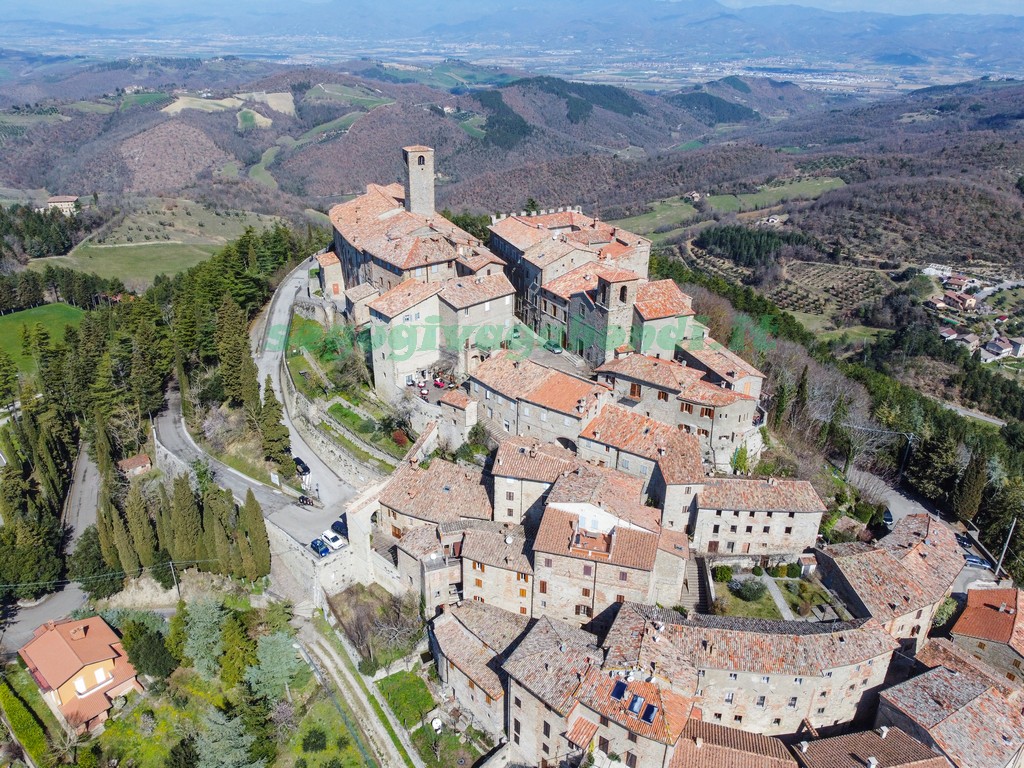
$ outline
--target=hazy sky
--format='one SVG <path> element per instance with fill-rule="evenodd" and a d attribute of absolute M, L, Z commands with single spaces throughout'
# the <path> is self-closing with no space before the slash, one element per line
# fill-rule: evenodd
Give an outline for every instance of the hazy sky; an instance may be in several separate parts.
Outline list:
<path fill-rule="evenodd" d="M 786 4 L 801 5 L 837 11 L 869 11 L 898 14 L 950 13 L 969 14 L 1007 14 L 1019 16 L 1024 15 L 1024 0 L 974 0 L 967 2 L 960 0 L 819 0 L 788 2 L 781 0 L 718 0 L 721 4 L 731 7 L 740 8 L 758 5 L 775 5 Z"/>

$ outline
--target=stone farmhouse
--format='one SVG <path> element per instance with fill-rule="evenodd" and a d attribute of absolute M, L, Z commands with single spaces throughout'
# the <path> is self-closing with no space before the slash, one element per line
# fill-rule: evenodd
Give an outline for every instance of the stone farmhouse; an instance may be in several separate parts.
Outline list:
<path fill-rule="evenodd" d="M 974 589 L 967 592 L 967 605 L 951 631 L 952 641 L 959 647 L 1003 673 L 1007 679 L 1013 682 L 1024 679 L 1024 622 L 1019 614 L 1024 605 L 1019 589 Z"/>
<path fill-rule="evenodd" d="M 924 645 L 935 611 L 949 594 L 956 578 L 964 567 L 962 552 L 949 528 L 926 514 L 909 515 L 899 521 L 891 533 L 875 544 L 859 542 L 839 544 L 823 547 L 816 551 L 819 568 L 825 585 L 841 594 L 854 615 L 875 618 L 895 638 L 899 640 L 904 651 L 912 655 Z"/>

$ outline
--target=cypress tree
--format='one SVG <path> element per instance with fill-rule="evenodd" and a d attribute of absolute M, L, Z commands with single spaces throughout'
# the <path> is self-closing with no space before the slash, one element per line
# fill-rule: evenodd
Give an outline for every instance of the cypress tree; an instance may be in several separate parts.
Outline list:
<path fill-rule="evenodd" d="M 172 518 L 170 508 L 170 500 L 164 485 L 159 485 L 157 492 L 156 527 L 157 543 L 157 548 L 166 550 L 170 552 L 173 547 Z"/>
<path fill-rule="evenodd" d="M 246 358 L 251 362 L 245 316 L 241 309 L 230 295 L 225 296 L 217 312 L 215 340 L 221 378 L 225 394 L 233 404 L 239 405 L 244 402 L 245 388 L 243 383 L 246 371 L 244 365 Z"/>
<path fill-rule="evenodd" d="M 803 414 L 806 408 L 808 401 L 808 366 L 805 365 L 797 384 L 793 406 L 790 412 L 791 419 Z"/>
<path fill-rule="evenodd" d="M 142 567 L 150 567 L 154 562 L 157 543 L 147 504 L 138 483 L 133 483 L 130 489 L 125 502 L 125 515 L 132 542 Z"/>
<path fill-rule="evenodd" d="M 133 577 L 137 575 L 140 567 L 140 561 L 120 513 L 115 509 L 111 509 L 109 520 L 113 536 L 113 541 L 123 570 L 127 577 Z"/>
<path fill-rule="evenodd" d="M 985 488 L 988 482 L 988 458 L 979 450 L 975 450 L 956 487 L 953 496 L 953 509 L 959 520 L 967 521 L 973 520 L 980 508 Z"/>
<path fill-rule="evenodd" d="M 249 636 L 241 617 L 236 613 L 232 613 L 225 619 L 222 630 L 222 641 L 224 652 L 220 659 L 221 669 L 221 680 L 227 688 L 232 688 L 243 680 L 247 668 L 256 663 L 256 644 Z"/>
<path fill-rule="evenodd" d="M 244 532 L 236 531 L 235 540 L 241 563 L 241 569 L 243 577 L 250 582 L 254 582 L 259 578 L 259 574 L 249 541 Z"/>
<path fill-rule="evenodd" d="M 170 553 L 175 561 L 189 561 L 198 559 L 199 543 L 202 536 L 202 526 L 200 512 L 188 478 L 184 474 L 174 479 L 172 498 L 172 532 L 173 548 Z"/>
<path fill-rule="evenodd" d="M 0 350 L 0 405 L 6 407 L 14 403 L 18 389 L 18 374 L 16 365 L 8 353 L 4 350 Z"/>
<path fill-rule="evenodd" d="M 107 565 L 114 568 L 120 568 L 120 560 L 114 542 L 109 518 L 110 514 L 109 502 L 102 500 L 97 511 L 97 530 L 102 556 Z"/>
<path fill-rule="evenodd" d="M 260 430 L 264 457 L 276 462 L 283 467 L 292 465 L 291 458 L 290 436 L 288 429 L 283 423 L 283 409 L 275 394 L 273 389 L 271 376 L 268 374 L 264 383 L 263 400 L 260 422 Z"/>
<path fill-rule="evenodd" d="M 247 492 L 245 501 L 240 511 L 239 527 L 247 535 L 257 576 L 263 576 L 270 573 L 271 563 L 270 545 L 262 510 L 250 488 Z"/>
<path fill-rule="evenodd" d="M 216 567 L 210 569 L 222 574 L 227 575 L 231 574 L 231 548 L 223 522 L 219 517 L 214 517 L 210 523 L 210 529 L 212 532 L 212 549 L 210 539 L 207 540 L 207 547 L 216 553 L 216 558 L 217 562 Z"/>

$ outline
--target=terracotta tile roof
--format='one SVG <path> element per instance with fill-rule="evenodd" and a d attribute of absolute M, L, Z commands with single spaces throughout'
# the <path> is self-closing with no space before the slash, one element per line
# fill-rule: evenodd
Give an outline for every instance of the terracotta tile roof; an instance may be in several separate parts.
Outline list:
<path fill-rule="evenodd" d="M 1024 746 L 1024 721 L 1019 700 L 1011 702 L 995 688 L 979 677 L 972 678 L 962 672 L 955 672 L 945 667 L 937 667 L 917 677 L 883 691 L 880 695 L 883 703 L 896 709 L 928 733 L 934 743 L 954 764 L 963 768 L 1005 768 Z"/>
<path fill-rule="evenodd" d="M 452 406 L 461 410 L 465 410 L 471 400 L 467 394 L 462 389 L 449 389 L 442 396 L 438 402 Z"/>
<path fill-rule="evenodd" d="M 689 539 L 685 531 L 662 528 L 659 538 L 658 545 L 659 550 L 664 551 L 674 556 L 684 559 L 689 559 Z"/>
<path fill-rule="evenodd" d="M 647 571 L 653 571 L 658 545 L 658 534 L 649 531 L 617 525 L 607 532 L 593 532 L 581 524 L 580 515 L 549 504 L 543 513 L 534 544 L 535 551 L 553 554 Z M 596 549 L 576 545 L 581 535 L 585 543 L 589 538 L 597 540 Z"/>
<path fill-rule="evenodd" d="M 549 493 L 548 504 L 591 504 L 615 516 L 647 530 L 657 532 L 660 528 L 660 511 L 655 508 L 646 506 L 643 491 L 644 479 L 614 469 L 588 464 L 582 464 L 574 470 L 558 478 Z"/>
<path fill-rule="evenodd" d="M 674 612 L 626 602 L 621 607 L 605 639 L 608 654 L 605 667 L 655 669 L 658 676 L 673 681 L 696 679 L 696 669 L 712 669 L 761 674 L 791 674 L 797 676 L 822 676 L 828 670 L 890 656 L 900 645 L 873 619 L 820 624 L 797 621 L 772 621 L 694 614 L 684 619 Z"/>
<path fill-rule="evenodd" d="M 113 699 L 132 688 L 139 687 L 136 671 L 129 661 L 121 643 L 117 642 L 111 646 L 116 655 L 111 679 L 100 687 L 84 696 L 71 699 L 60 707 L 62 713 L 67 723 L 86 724 L 111 708 Z"/>
<path fill-rule="evenodd" d="M 823 553 L 834 560 L 844 579 L 859 597 L 871 615 L 883 623 L 943 600 L 964 566 L 962 554 L 952 531 L 939 521 L 931 520 L 928 514 L 908 515 L 898 522 L 892 532 L 875 546 L 858 543 L 835 545 L 822 548 Z"/>
<path fill-rule="evenodd" d="M 410 309 L 435 295 L 441 290 L 441 283 L 425 283 L 411 278 L 406 280 L 372 301 L 368 305 L 370 309 L 388 318 L 393 319 Z"/>
<path fill-rule="evenodd" d="M 724 478 L 708 480 L 698 494 L 698 507 L 704 509 L 715 509 L 749 511 L 773 511 L 807 513 L 824 513 L 827 508 L 809 482 L 801 480 Z"/>
<path fill-rule="evenodd" d="M 466 630 L 458 621 L 443 616 L 432 623 L 432 631 L 441 655 L 468 677 L 492 699 L 501 699 L 505 692 L 498 672 L 498 661 L 493 651 L 485 646 L 481 641 Z"/>
<path fill-rule="evenodd" d="M 506 262 L 486 248 L 473 246 L 471 247 L 464 247 L 458 257 L 458 262 L 471 272 L 476 273 L 488 265 L 506 266 Z"/>
<path fill-rule="evenodd" d="M 530 437 L 512 437 L 504 440 L 499 444 L 491 470 L 494 476 L 538 482 L 553 483 L 564 473 L 574 470 L 579 463 L 574 453 L 553 443 L 545 443 Z"/>
<path fill-rule="evenodd" d="M 567 740 L 572 744 L 584 750 L 588 748 L 597 732 L 599 726 L 583 717 L 578 717 L 566 734 Z"/>
<path fill-rule="evenodd" d="M 327 252 L 317 254 L 316 258 L 321 267 L 327 267 L 336 264 L 340 264 L 340 258 L 331 250 L 325 251 Z"/>
<path fill-rule="evenodd" d="M 790 756 L 782 742 L 774 738 L 697 719 L 691 719 L 685 724 L 667 768 L 792 768 L 797 765 Z"/>
<path fill-rule="evenodd" d="M 403 151 L 408 153 L 427 152 L 432 152 L 433 148 L 422 145 L 408 145 L 410 146 L 403 147 Z"/>
<path fill-rule="evenodd" d="M 144 453 L 140 453 L 122 460 L 116 463 L 121 472 L 126 473 L 136 469 L 145 468 L 149 468 L 153 465 L 149 456 Z"/>
<path fill-rule="evenodd" d="M 923 648 L 916 654 L 915 659 L 920 665 L 929 668 L 943 666 L 955 671 L 964 673 L 973 678 L 980 679 L 999 690 L 1005 697 L 1018 699 L 1024 694 L 1023 681 L 1011 681 L 1001 672 L 980 659 L 976 658 L 967 650 L 944 638 L 929 638 Z"/>
<path fill-rule="evenodd" d="M 379 289 L 371 283 L 361 283 L 352 287 L 345 291 L 345 296 L 354 303 L 379 294 Z"/>
<path fill-rule="evenodd" d="M 87 619 L 49 622 L 36 628 L 32 639 L 18 651 L 36 681 L 44 691 L 55 690 L 72 678 L 85 666 L 117 657 L 119 653 L 114 647 L 120 643 L 118 636 L 102 618 L 95 616 Z"/>
<path fill-rule="evenodd" d="M 581 416 L 578 406 L 581 400 L 585 412 L 607 393 L 607 389 L 601 385 L 543 366 L 528 359 L 520 359 L 520 355 L 504 350 L 497 350 L 478 366 L 470 378 L 510 399 L 524 401 L 577 418 Z"/>
<path fill-rule="evenodd" d="M 490 566 L 519 573 L 533 574 L 533 568 L 529 558 L 532 548 L 523 534 L 517 535 L 510 532 L 505 534 L 468 530 L 465 534 L 461 554 L 464 559 L 472 560 Z"/>
<path fill-rule="evenodd" d="M 401 539 L 396 542 L 397 547 L 418 560 L 427 558 L 432 554 L 441 554 L 442 548 L 438 536 L 436 525 L 416 525 L 404 531 Z"/>
<path fill-rule="evenodd" d="M 753 400 L 754 398 L 741 392 L 717 385 L 702 379 L 697 379 L 688 383 L 676 396 L 678 400 L 694 403 L 698 405 L 716 407 L 725 407 L 742 400 Z"/>
<path fill-rule="evenodd" d="M 765 378 L 764 374 L 745 361 L 741 357 L 710 337 L 706 337 L 702 339 L 693 339 L 682 342 L 679 347 L 683 352 L 684 357 L 691 358 L 711 372 L 731 383 L 742 377 L 749 376 L 760 378 Z"/>
<path fill-rule="evenodd" d="M 628 282 L 638 280 L 639 276 L 634 272 L 598 263 L 592 262 L 577 267 L 561 276 L 544 284 L 542 289 L 567 300 L 576 294 L 594 291 L 598 285 L 598 279 L 602 278 L 611 283 Z"/>
<path fill-rule="evenodd" d="M 577 628 L 545 616 L 536 621 L 502 665 L 504 670 L 521 685 L 563 717 L 571 710 L 580 679 L 593 666 L 600 664 L 602 653 L 596 645 L 596 637 Z"/>
<path fill-rule="evenodd" d="M 673 360 L 661 359 L 638 353 L 632 353 L 608 361 L 596 369 L 597 374 L 609 374 L 658 387 L 673 393 L 678 393 L 703 377 L 703 373 L 697 369 L 683 365 Z"/>
<path fill-rule="evenodd" d="M 669 686 L 638 679 L 621 678 L 593 667 L 581 681 L 578 697 L 583 705 L 640 736 L 670 745 L 676 742 L 694 707 L 694 697 L 683 696 L 673 691 Z M 627 685 L 620 699 L 612 698 L 611 694 L 614 686 L 621 681 Z M 630 704 L 641 707 L 640 711 L 630 711 Z M 651 722 L 646 722 L 642 716 L 646 711 Z M 642 699 L 641 705 L 635 697 Z"/>
<path fill-rule="evenodd" d="M 481 472 L 435 458 L 427 469 L 421 469 L 417 464 L 405 464 L 394 474 L 379 499 L 380 504 L 410 517 L 434 523 L 448 522 L 460 518 L 477 518 L 490 521 L 493 517 L 489 491 Z"/>
<path fill-rule="evenodd" d="M 868 731 L 841 735 L 807 742 L 805 751 L 803 743 L 794 749 L 794 754 L 802 768 L 863 768 L 868 765 L 868 758 L 874 757 L 878 768 L 949 768 L 948 761 L 897 727 L 889 727 L 882 731 Z"/>
<path fill-rule="evenodd" d="M 1024 622 L 1020 615 L 1020 610 L 1024 607 L 1024 603 L 1021 599 L 1022 591 L 1015 589 L 973 589 L 968 591 L 966 608 L 952 629 L 953 636 L 959 635 L 1006 644 L 1019 654 L 1024 655 Z"/>
<path fill-rule="evenodd" d="M 463 309 L 514 294 L 515 290 L 503 272 L 499 272 L 492 275 L 472 277 L 460 277 L 448 279 L 444 282 L 439 294 L 440 298 L 455 309 Z"/>
<path fill-rule="evenodd" d="M 471 600 L 461 602 L 446 609 L 472 634 L 497 655 L 505 655 L 527 629 L 530 620 L 525 616 L 507 611 L 489 604 Z"/>
<path fill-rule="evenodd" d="M 643 283 L 639 286 L 634 308 L 643 320 L 650 321 L 671 317 L 694 315 L 690 297 L 683 293 L 679 287 L 673 280 L 666 279 L 657 281 Z"/>
<path fill-rule="evenodd" d="M 697 483 L 703 481 L 705 476 L 699 443 L 695 436 L 626 408 L 611 404 L 603 407 L 600 413 L 585 426 L 579 436 L 630 454 L 646 458 L 658 464 L 666 481 L 671 484 Z"/>
<path fill-rule="evenodd" d="M 492 232 L 522 252 L 547 241 L 581 245 L 596 252 L 602 258 L 617 259 L 632 252 L 638 245 L 651 243 L 646 238 L 574 211 L 566 211 L 532 216 L 509 216 L 490 226 Z M 530 258 L 540 266 L 545 266 Z"/>

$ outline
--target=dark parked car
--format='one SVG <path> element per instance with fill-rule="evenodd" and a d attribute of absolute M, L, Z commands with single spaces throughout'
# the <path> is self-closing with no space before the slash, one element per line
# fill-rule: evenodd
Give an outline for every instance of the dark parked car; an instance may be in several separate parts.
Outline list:
<path fill-rule="evenodd" d="M 965 554 L 964 558 L 967 566 L 992 570 L 993 566 L 987 559 L 973 554 Z"/>
<path fill-rule="evenodd" d="M 893 516 L 890 510 L 886 509 L 883 514 L 883 522 L 886 527 L 891 528 L 894 522 Z"/>
<path fill-rule="evenodd" d="M 298 457 L 294 457 L 297 474 L 301 476 L 308 476 L 310 473 L 310 469 L 306 463 L 302 459 Z"/>
<path fill-rule="evenodd" d="M 340 536 L 347 538 L 347 530 L 345 524 L 342 520 L 335 520 L 331 525 L 331 530 Z"/>
<path fill-rule="evenodd" d="M 543 348 L 548 351 L 554 354 L 562 354 L 562 347 L 554 340 L 549 340 L 544 343 Z"/>
<path fill-rule="evenodd" d="M 310 544 L 311 549 L 321 558 L 322 558 L 330 554 L 331 550 L 323 540 L 318 538 L 313 540 Z"/>
<path fill-rule="evenodd" d="M 958 543 L 962 548 L 969 550 L 973 547 L 973 542 L 967 535 L 957 533 L 955 536 Z"/>

